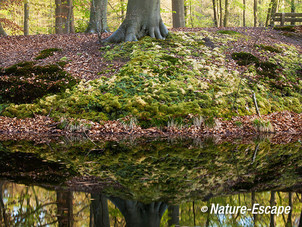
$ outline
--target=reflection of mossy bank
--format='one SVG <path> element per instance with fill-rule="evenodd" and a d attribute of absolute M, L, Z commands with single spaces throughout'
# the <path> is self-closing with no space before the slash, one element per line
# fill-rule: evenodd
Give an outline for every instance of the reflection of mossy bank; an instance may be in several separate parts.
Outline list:
<path fill-rule="evenodd" d="M 82 82 L 77 86 L 59 95 L 46 96 L 32 104 L 12 105 L 4 111 L 4 115 L 22 117 L 37 114 L 46 114 L 51 112 L 52 117 L 70 117 L 91 119 L 97 121 L 120 118 L 129 115 L 134 116 L 142 126 L 165 125 L 171 119 L 178 121 L 186 118 L 189 114 L 206 116 L 223 117 L 227 118 L 235 114 L 244 115 L 254 114 L 255 110 L 251 93 L 255 92 L 261 114 L 265 114 L 278 111 L 287 110 L 302 112 L 301 77 L 298 73 L 302 63 L 298 53 L 293 46 L 281 45 L 274 45 L 271 49 L 264 45 L 253 47 L 258 51 L 259 55 L 270 56 L 266 61 L 251 61 L 246 72 L 241 74 L 236 70 L 227 67 L 229 61 L 224 52 L 227 48 L 227 41 L 236 41 L 238 35 L 203 32 L 195 33 L 182 33 L 172 34 L 167 40 L 157 40 L 147 37 L 137 42 L 131 42 L 101 47 L 106 61 L 128 61 L 112 78 L 102 77 L 94 81 Z M 204 45 L 203 37 L 207 37 L 215 43 L 224 43 L 213 49 Z M 273 50 L 275 55 L 269 55 Z"/>
<path fill-rule="evenodd" d="M 291 187 L 301 182 L 302 167 L 301 158 L 301 143 L 296 143 L 281 145 L 273 145 L 266 141 L 259 141 L 254 144 L 232 144 L 228 143 L 216 144 L 211 140 L 200 141 L 196 140 L 180 140 L 168 141 L 154 140 L 126 141 L 118 142 L 95 142 L 94 144 L 89 141 L 67 143 L 66 142 L 34 145 L 25 141 L 18 142 L 2 141 L 2 145 L 13 157 L 13 153 L 28 154 L 49 162 L 56 162 L 63 163 L 70 169 L 76 170 L 79 176 L 94 176 L 105 182 L 116 182 L 122 186 L 122 190 L 111 190 L 109 185 L 105 190 L 108 195 L 137 200 L 146 203 L 153 201 L 170 201 L 182 202 L 202 198 L 231 193 L 242 190 L 250 190 L 259 191 L 271 188 L 278 190 Z"/>

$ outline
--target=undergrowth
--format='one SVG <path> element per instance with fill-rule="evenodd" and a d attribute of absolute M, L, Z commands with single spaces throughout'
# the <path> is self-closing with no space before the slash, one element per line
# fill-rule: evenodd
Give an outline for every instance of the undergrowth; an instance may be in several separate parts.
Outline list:
<path fill-rule="evenodd" d="M 82 81 L 76 86 L 67 90 L 63 93 L 46 96 L 38 100 L 34 104 L 11 105 L 3 111 L 3 115 L 23 117 L 31 115 L 51 113 L 54 118 L 68 117 L 98 121 L 122 118 L 126 116 L 131 116 L 137 120 L 137 124 L 145 127 L 166 125 L 172 122 L 179 124 L 202 124 L 195 120 L 202 116 L 205 124 L 212 124 L 211 118 L 220 117 L 229 118 L 234 115 L 245 115 L 256 114 L 251 94 L 255 91 L 261 114 L 266 114 L 277 111 L 290 110 L 297 112 L 302 112 L 301 104 L 302 100 L 301 92 L 302 82 L 297 72 L 301 67 L 301 60 L 296 49 L 286 45 L 275 45 L 276 49 L 283 50 L 264 62 L 254 59 L 243 74 L 234 69 L 229 69 L 225 53 L 226 47 L 222 46 L 212 49 L 205 46 L 202 40 L 205 36 L 213 41 L 227 44 L 228 41 L 235 41 L 238 37 L 229 36 L 202 31 L 195 33 L 187 33 L 179 32 L 171 35 L 165 40 L 158 40 L 146 37 L 137 42 L 129 42 L 113 45 L 108 45 L 101 48 L 104 53 L 103 57 L 109 63 L 117 60 L 126 62 L 126 64 L 110 78 L 100 75 L 99 79 L 86 82 Z"/>

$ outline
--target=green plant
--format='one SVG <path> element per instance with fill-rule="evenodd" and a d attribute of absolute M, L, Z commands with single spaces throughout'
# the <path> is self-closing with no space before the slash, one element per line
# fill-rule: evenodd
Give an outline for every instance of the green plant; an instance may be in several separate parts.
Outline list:
<path fill-rule="evenodd" d="M 272 29 L 280 31 L 295 32 L 295 26 L 276 26 Z"/>
<path fill-rule="evenodd" d="M 62 50 L 63 49 L 55 48 L 50 48 L 48 49 L 42 50 L 39 54 L 35 59 L 35 60 L 44 59 L 46 58 L 54 55 L 54 52 L 61 52 Z"/>
<path fill-rule="evenodd" d="M 274 129 L 271 123 L 269 122 L 271 121 L 266 121 L 262 119 L 254 119 L 252 123 L 253 123 L 254 127 L 256 128 L 258 132 L 274 132 Z"/>
<path fill-rule="evenodd" d="M 219 30 L 216 32 L 220 34 L 235 35 L 240 35 L 242 34 L 236 31 L 230 30 Z"/>
<path fill-rule="evenodd" d="M 204 123 L 204 118 L 201 116 L 197 116 L 199 117 L 194 117 L 193 120 L 193 125 L 200 128 L 203 127 Z"/>
<path fill-rule="evenodd" d="M 234 52 L 236 53 L 232 53 L 231 58 L 232 56 L 232 59 L 236 60 L 238 65 L 248 65 L 254 63 L 258 63 L 259 61 L 259 59 L 257 57 L 250 53 L 244 52 Z"/>
<path fill-rule="evenodd" d="M 240 121 L 235 121 L 234 123 L 237 127 L 241 127 L 243 123 Z"/>

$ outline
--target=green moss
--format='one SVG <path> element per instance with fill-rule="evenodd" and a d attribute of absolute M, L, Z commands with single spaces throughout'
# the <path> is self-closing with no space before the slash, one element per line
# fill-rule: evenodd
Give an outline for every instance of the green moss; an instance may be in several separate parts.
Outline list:
<path fill-rule="evenodd" d="M 276 26 L 272 29 L 280 31 L 295 32 L 295 26 Z"/>
<path fill-rule="evenodd" d="M 236 60 L 238 65 L 248 65 L 254 63 L 258 63 L 259 61 L 259 59 L 257 57 L 250 53 L 244 52 L 236 52 L 231 54 L 232 58 L 232 59 Z"/>
<path fill-rule="evenodd" d="M 52 94 L 64 91 L 66 88 L 70 88 L 76 84 L 76 80 L 64 71 L 62 69 L 60 66 L 55 64 L 51 65 L 42 66 L 38 66 L 33 62 L 22 62 L 7 68 L 0 74 L 0 103 L 30 103 L 37 99 L 42 97 L 47 94 Z"/>
<path fill-rule="evenodd" d="M 242 34 L 236 31 L 230 30 L 219 30 L 216 32 L 220 34 L 235 35 L 240 35 Z"/>
<path fill-rule="evenodd" d="M 255 45 L 255 46 L 264 50 L 276 53 L 281 53 L 282 51 L 278 48 L 276 48 L 274 47 L 261 44 L 259 45 Z"/>
<path fill-rule="evenodd" d="M 35 59 L 35 60 L 44 59 L 46 58 L 54 55 L 54 52 L 61 52 L 62 50 L 63 49 L 55 48 L 50 48 L 48 49 L 42 50 L 39 54 Z"/>

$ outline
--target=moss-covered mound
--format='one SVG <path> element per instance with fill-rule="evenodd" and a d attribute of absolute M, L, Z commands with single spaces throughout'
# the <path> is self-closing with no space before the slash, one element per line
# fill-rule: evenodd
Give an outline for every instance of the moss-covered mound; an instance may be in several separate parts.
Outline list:
<path fill-rule="evenodd" d="M 32 103 L 35 99 L 40 98 L 47 94 L 52 94 L 57 93 L 63 91 L 67 88 L 70 88 L 76 84 L 76 80 L 65 72 L 60 66 L 56 64 L 43 66 L 38 66 L 33 62 L 23 62 L 4 69 L 0 73 L 0 103 L 15 103 L 19 104 L 24 103 Z"/>
<path fill-rule="evenodd" d="M 106 46 L 102 48 L 104 60 L 109 62 L 120 61 L 127 61 L 112 78 L 102 77 L 93 81 L 84 82 L 60 95 L 47 96 L 30 105 L 11 105 L 2 113 L 8 116 L 29 116 L 33 113 L 40 114 L 48 114 L 52 108 L 51 117 L 67 117 L 84 118 L 97 121 L 121 118 L 130 115 L 136 118 L 142 126 L 166 125 L 170 120 L 182 121 L 199 115 L 210 117 L 229 117 L 235 114 L 244 115 L 255 114 L 255 109 L 251 94 L 255 91 L 261 114 L 265 114 L 277 111 L 290 110 L 298 112 L 302 112 L 301 78 L 296 74 L 301 62 L 297 50 L 293 47 L 285 45 L 275 45 L 283 51 L 270 56 L 264 61 L 253 60 L 254 64 L 249 64 L 244 72 L 239 73 L 239 65 L 229 66 L 227 41 L 235 42 L 238 37 L 202 31 L 197 33 L 181 33 L 173 34 L 165 40 L 158 40 L 146 37 L 139 41 Z M 205 36 L 220 46 L 213 49 L 206 46 L 202 40 Z M 264 55 L 264 50 L 258 55 Z M 273 72 L 270 74 L 264 73 L 268 71 Z"/>
<path fill-rule="evenodd" d="M 54 52 L 58 52 L 62 51 L 61 49 L 57 48 L 51 48 L 43 50 L 39 53 L 39 55 L 34 59 L 38 60 L 40 59 L 44 59 L 46 58 L 54 55 Z"/>

